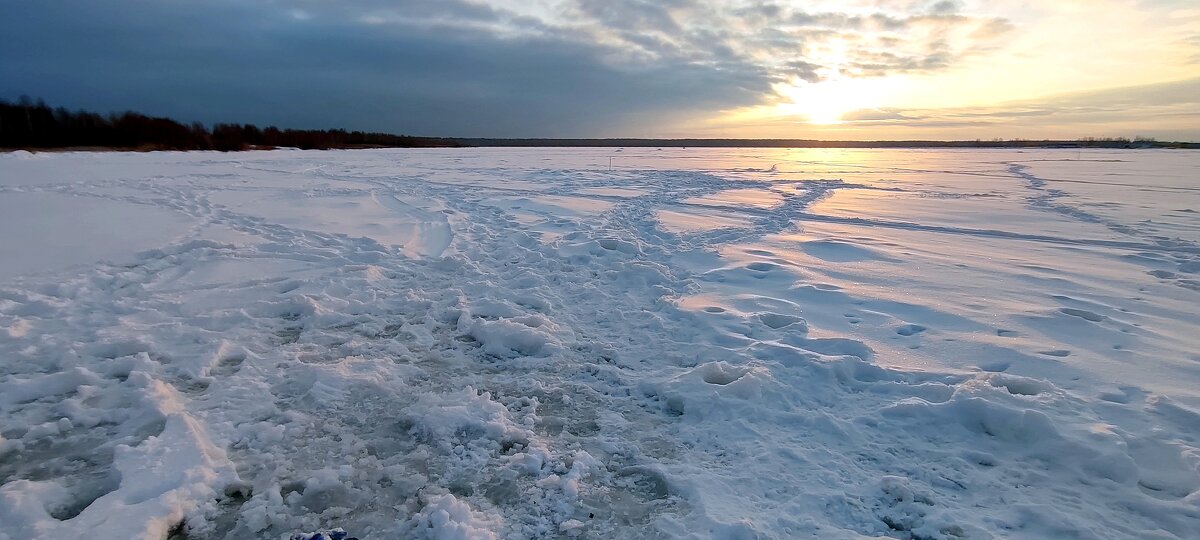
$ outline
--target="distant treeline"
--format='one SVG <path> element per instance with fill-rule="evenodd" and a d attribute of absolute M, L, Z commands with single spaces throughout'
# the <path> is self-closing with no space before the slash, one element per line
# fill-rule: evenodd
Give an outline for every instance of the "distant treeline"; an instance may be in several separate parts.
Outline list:
<path fill-rule="evenodd" d="M 40 101 L 22 98 L 18 103 L 11 103 L 0 100 L 0 148 L 50 149 L 80 147 L 149 150 L 210 150 L 233 151 L 261 148 L 288 147 L 311 149 L 391 147 L 433 147 L 460 146 L 453 140 L 340 130 L 300 130 L 237 124 L 215 124 L 211 130 L 199 123 L 185 125 L 169 118 L 152 117 L 133 112 L 104 115 L 91 112 L 52 108 Z"/>
<path fill-rule="evenodd" d="M 1117 137 L 1095 138 L 1090 137 L 1076 140 L 1049 140 L 1003 139 L 948 141 L 910 140 L 856 141 L 838 141 L 795 139 L 647 139 L 625 138 L 599 139 L 513 139 L 461 138 L 456 140 L 464 146 L 481 147 L 665 147 L 677 148 L 684 147 L 786 148 L 1194 148 L 1200 148 L 1200 143 L 1182 142 L 1164 142 L 1142 137 L 1130 138 Z"/>
<path fill-rule="evenodd" d="M 799 139 L 640 139 L 636 138 L 570 139 L 528 138 L 524 139 L 420 137 L 357 131 L 280 129 L 272 126 L 263 128 L 248 124 L 216 124 L 210 129 L 200 123 L 184 124 L 168 118 L 152 117 L 134 112 L 104 115 L 91 112 L 53 108 L 23 96 L 16 104 L 0 100 L 0 148 L 21 149 L 90 148 L 148 150 L 212 150 L 231 151 L 285 147 L 312 149 L 403 147 L 412 148 L 457 147 L 729 147 L 767 148 L 1200 148 L 1200 143 L 1162 142 L 1147 138 L 1087 138 L 1076 140 L 1044 140 L 1002 139 L 957 141 L 830 141 Z"/>

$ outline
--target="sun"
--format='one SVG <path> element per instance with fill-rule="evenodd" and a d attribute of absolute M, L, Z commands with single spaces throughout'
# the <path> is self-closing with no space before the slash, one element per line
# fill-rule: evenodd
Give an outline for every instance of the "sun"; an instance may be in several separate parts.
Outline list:
<path fill-rule="evenodd" d="M 816 82 L 799 81 L 778 85 L 775 89 L 781 99 L 778 105 L 779 112 L 789 116 L 803 117 L 808 124 L 825 125 L 843 123 L 847 114 L 860 110 L 878 107 L 888 92 L 889 81 L 881 78 L 873 79 L 834 77 Z"/>
<path fill-rule="evenodd" d="M 779 83 L 774 86 L 777 101 L 767 115 L 777 118 L 792 118 L 802 120 L 808 125 L 834 125 L 847 121 L 846 116 L 859 110 L 879 108 L 898 92 L 904 80 L 900 77 L 846 77 L 839 74 L 833 74 L 815 82 L 795 78 L 787 83 Z"/>
<path fill-rule="evenodd" d="M 821 80 L 814 82 L 796 78 L 789 81 L 776 83 L 773 87 L 774 95 L 768 102 L 744 108 L 727 111 L 713 121 L 718 126 L 758 126 L 806 124 L 811 126 L 832 128 L 853 122 L 859 112 L 895 106 L 907 98 L 909 91 L 906 79 L 901 75 L 882 77 L 850 77 L 835 73 L 824 74 Z"/>
<path fill-rule="evenodd" d="M 821 125 L 838 124 L 842 119 L 843 115 L 853 110 L 853 105 L 840 96 L 832 95 L 828 92 L 821 92 L 822 95 L 813 96 L 809 99 L 797 103 L 798 109 L 806 118 L 808 123 Z"/>

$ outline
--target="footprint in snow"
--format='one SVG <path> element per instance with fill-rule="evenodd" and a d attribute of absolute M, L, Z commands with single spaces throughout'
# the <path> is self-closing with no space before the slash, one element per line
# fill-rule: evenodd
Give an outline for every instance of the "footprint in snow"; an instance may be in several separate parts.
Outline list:
<path fill-rule="evenodd" d="M 1064 307 L 1059 309 L 1060 312 L 1067 315 L 1075 317 L 1082 318 L 1091 322 L 1099 322 L 1104 320 L 1108 317 L 1091 311 L 1081 309 Z"/>
<path fill-rule="evenodd" d="M 746 266 L 747 269 L 759 272 L 767 272 L 778 269 L 779 265 L 773 263 L 763 262 L 755 262 L 747 265 Z"/>
<path fill-rule="evenodd" d="M 902 336 L 911 336 L 925 331 L 927 328 L 923 326 L 915 324 L 906 324 L 896 328 L 895 332 Z"/>
<path fill-rule="evenodd" d="M 775 329 L 782 329 L 796 325 L 795 328 L 801 330 L 807 330 L 807 323 L 803 318 L 790 315 L 767 312 L 757 314 L 757 318 L 764 324 L 770 328 Z"/>
<path fill-rule="evenodd" d="M 245 361 L 246 357 L 244 353 L 236 353 L 223 356 L 209 369 L 209 376 L 228 376 L 236 373 L 240 368 L 241 364 Z"/>
<path fill-rule="evenodd" d="M 995 362 L 989 362 L 983 363 L 978 366 L 980 370 L 988 372 L 1003 372 L 1008 370 L 1011 364 L 1007 361 L 999 361 Z"/>

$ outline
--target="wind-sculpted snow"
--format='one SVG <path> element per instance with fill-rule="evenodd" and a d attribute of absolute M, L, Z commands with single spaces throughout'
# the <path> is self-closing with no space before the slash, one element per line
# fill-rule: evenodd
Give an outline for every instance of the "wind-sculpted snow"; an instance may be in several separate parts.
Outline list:
<path fill-rule="evenodd" d="M 1200 315 L 1200 190 L 1193 183 L 1200 155 L 1185 152 L 724 150 L 464 149 L 306 152 L 0 154 L 0 521 L 0 539 L 53 538 L 903 538 L 1200 538 Z"/>

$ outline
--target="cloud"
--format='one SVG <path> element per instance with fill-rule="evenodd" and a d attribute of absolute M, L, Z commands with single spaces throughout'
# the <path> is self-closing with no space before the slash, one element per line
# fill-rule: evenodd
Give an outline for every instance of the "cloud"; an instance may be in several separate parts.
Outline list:
<path fill-rule="evenodd" d="M 768 43 L 748 38 L 739 44 L 753 56 L 756 52 L 782 55 L 783 63 L 801 62 L 818 67 L 814 71 L 824 75 L 835 74 L 852 77 L 878 77 L 906 73 L 930 73 L 948 69 L 993 44 L 1016 27 L 1010 20 L 998 17 L 966 14 L 962 2 L 943 1 L 929 5 L 921 4 L 898 8 L 875 7 L 871 10 L 823 11 L 804 11 L 787 4 L 755 4 L 731 12 L 750 26 L 768 26 L 774 30 Z"/>
<path fill-rule="evenodd" d="M 962 2 L 954 0 L 942 0 L 935 3 L 929 8 L 929 13 L 937 15 L 948 15 L 957 14 L 963 7 Z"/>
<path fill-rule="evenodd" d="M 1158 133 L 1181 140 L 1200 140 L 1200 78 L 1179 81 L 1059 95 L 1035 100 L 1023 100 L 986 107 L 935 109 L 870 109 L 854 111 L 843 116 L 843 130 L 872 129 L 903 126 L 905 130 L 941 130 L 940 138 L 970 138 L 987 131 L 994 136 L 1068 138 L 1111 135 L 1131 136 Z M 976 132 L 946 131 L 950 128 L 978 128 Z"/>
<path fill-rule="evenodd" d="M 237 3 L 221 2 L 179 4 L 146 0 L 105 3 L 8 3 L 0 30 L 0 92 L 12 96 L 23 93 L 42 96 L 54 103 L 109 110 L 135 108 L 189 120 L 258 122 L 300 127 L 345 127 L 440 135 L 519 136 L 569 136 L 622 133 L 624 129 L 645 130 L 660 122 L 740 103 L 752 103 L 769 90 L 770 76 L 754 65 L 649 60 L 631 63 L 612 61 L 625 53 L 616 46 L 576 36 L 563 28 L 466 1 Z"/>
<path fill-rule="evenodd" d="M 848 122 L 880 122 L 903 121 L 908 121 L 916 119 L 915 117 L 906 115 L 895 109 L 863 109 L 843 114 L 841 120 Z"/>
<path fill-rule="evenodd" d="M 991 40 L 1009 33 L 1015 29 L 1014 24 L 1009 20 L 1002 18 L 992 18 L 980 25 L 972 32 L 971 37 L 977 40 Z"/>
<path fill-rule="evenodd" d="M 465 0 L 300 0 L 177 2 L 134 0 L 91 2 L 0 0 L 0 96 L 37 95 L 54 103 L 105 110 L 132 109 L 206 122 L 238 121 L 299 127 L 343 127 L 436 135 L 489 136 L 571 136 L 656 135 L 656 129 L 689 118 L 772 101 L 776 84 L 795 81 L 817 82 L 828 76 L 882 77 L 900 73 L 930 73 L 951 68 L 1014 27 L 1006 19 L 971 15 L 959 1 L 925 2 L 809 12 L 784 3 L 701 0 L 555 0 L 548 4 Z"/>

